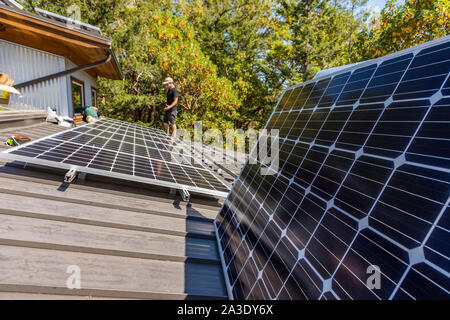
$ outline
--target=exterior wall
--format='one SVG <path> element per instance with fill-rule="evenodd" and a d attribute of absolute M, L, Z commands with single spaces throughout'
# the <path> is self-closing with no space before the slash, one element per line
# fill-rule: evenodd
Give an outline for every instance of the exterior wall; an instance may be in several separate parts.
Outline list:
<path fill-rule="evenodd" d="M 21 95 L 10 95 L 9 108 L 13 109 L 30 110 L 45 110 L 49 107 L 56 110 L 58 115 L 73 117 L 71 77 L 73 77 L 84 82 L 85 106 L 92 106 L 91 88 L 97 88 L 97 80 L 84 71 L 80 71 L 73 74 L 33 85 L 20 90 Z M 66 58 L 42 51 L 10 42 L 0 39 L 0 73 L 7 73 L 10 77 L 14 79 L 16 84 L 20 83 L 76 67 L 74 63 Z"/>
<path fill-rule="evenodd" d="M 69 107 L 69 116 L 73 116 L 72 94 L 71 77 L 73 77 L 80 81 L 84 82 L 85 106 L 92 106 L 91 88 L 97 88 L 97 82 L 95 78 L 94 78 L 84 71 L 80 71 L 67 76 L 66 82 L 68 95 L 67 96 L 67 103 Z M 66 69 L 76 68 L 76 66 L 73 62 L 66 58 L 65 61 L 65 65 Z"/>
<path fill-rule="evenodd" d="M 56 55 L 13 43 L 0 39 L 0 73 L 7 73 L 10 77 L 14 79 L 16 84 L 31 80 L 57 72 L 64 70 L 65 66 L 64 58 Z M 59 115 L 69 115 L 67 83 L 67 77 L 61 77 L 21 89 L 21 95 L 11 95 L 10 100 L 9 107 L 13 109 L 25 109 L 31 110 L 40 109 L 45 110 L 49 107 L 56 110 Z"/>

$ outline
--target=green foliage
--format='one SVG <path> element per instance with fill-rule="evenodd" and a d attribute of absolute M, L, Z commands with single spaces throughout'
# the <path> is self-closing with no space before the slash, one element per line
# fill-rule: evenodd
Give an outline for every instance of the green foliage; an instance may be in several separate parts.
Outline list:
<path fill-rule="evenodd" d="M 450 0 L 421 0 L 389 1 L 379 16 L 365 10 L 368 0 L 136 0 L 22 0 L 23 4 L 30 10 L 35 6 L 68 16 L 68 8 L 73 4 L 80 8 L 82 21 L 98 26 L 111 38 L 125 76 L 123 81 L 99 79 L 99 94 L 103 102 L 99 105 L 107 116 L 161 128 L 166 91 L 161 82 L 168 76 L 173 77 L 180 92 L 179 113 L 179 126 L 191 129 L 195 120 L 202 120 L 206 129 L 252 128 L 259 129 L 263 127 L 283 89 L 287 86 L 309 80 L 320 70 L 377 57 L 449 34 L 450 28 L 449 14 Z"/>
<path fill-rule="evenodd" d="M 179 123 L 181 127 L 191 127 L 196 120 L 203 120 L 209 128 L 226 129 L 232 127 L 234 118 L 238 117 L 240 102 L 236 92 L 232 87 L 230 81 L 217 75 L 217 68 L 201 50 L 199 45 L 194 38 L 194 30 L 184 17 L 176 15 L 169 9 L 159 4 L 146 1 L 136 1 L 134 5 L 128 7 L 120 13 L 118 22 L 113 29 L 111 35 L 117 49 L 122 53 L 121 65 L 127 77 L 121 86 L 111 85 L 106 82 L 102 82 L 108 102 L 106 108 L 111 114 L 115 113 L 122 117 L 127 117 L 127 106 L 135 109 L 134 118 L 130 120 L 147 122 L 154 126 L 161 126 L 166 91 L 162 85 L 163 79 L 167 76 L 171 76 L 175 81 L 180 93 L 179 113 Z"/>
<path fill-rule="evenodd" d="M 275 0 L 182 0 L 176 8 L 181 14 L 186 17 L 193 26 L 195 31 L 195 37 L 200 44 L 202 50 L 218 68 L 218 74 L 230 80 L 237 91 L 243 107 L 235 121 L 235 126 L 240 128 L 255 127 L 259 128 L 264 125 L 272 109 L 275 102 L 270 92 L 273 88 L 269 80 L 274 70 L 267 67 L 265 52 L 270 45 L 271 40 L 273 17 L 272 13 L 276 5 Z"/>
<path fill-rule="evenodd" d="M 397 51 L 450 34 L 450 0 L 406 0 L 404 4 L 398 1 L 390 0 L 382 11 L 380 17 L 373 20 L 371 26 L 361 31 L 352 57 L 354 61 L 358 61 L 375 58 L 381 56 Z"/>
<path fill-rule="evenodd" d="M 288 26 L 289 38 L 279 40 L 269 54 L 269 58 L 286 61 L 285 72 L 290 83 L 297 83 L 306 81 L 312 78 L 318 71 L 347 63 L 357 28 L 361 25 L 364 15 L 356 19 L 355 10 L 363 5 L 365 1 L 350 1 L 350 7 L 344 2 L 331 2 L 324 0 L 282 0 L 278 9 L 278 13 L 284 24 Z"/>

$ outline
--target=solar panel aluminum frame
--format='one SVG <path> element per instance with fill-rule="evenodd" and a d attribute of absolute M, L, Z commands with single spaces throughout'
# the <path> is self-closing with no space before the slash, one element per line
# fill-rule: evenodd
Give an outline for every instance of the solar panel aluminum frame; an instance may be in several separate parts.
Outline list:
<path fill-rule="evenodd" d="M 160 180 L 130 175 L 120 173 L 81 166 L 42 159 L 33 158 L 19 155 L 12 154 L 10 153 L 29 146 L 44 140 L 49 139 L 61 134 L 73 131 L 79 128 L 92 125 L 90 124 L 86 124 L 81 126 L 73 128 L 44 137 L 31 142 L 8 149 L 4 151 L 0 152 L 0 158 L 6 160 L 17 161 L 50 167 L 55 167 L 68 170 L 75 170 L 82 173 L 91 174 L 125 180 L 149 184 L 157 186 L 178 189 L 184 189 L 194 193 L 206 195 L 210 195 L 225 198 L 229 194 L 227 192 L 197 187 Z M 209 170 L 197 161 L 202 166 L 203 170 L 209 173 L 227 189 L 230 189 Z M 177 139 L 178 142 L 185 143 L 181 140 Z M 195 161 L 194 157 L 191 158 Z"/>
<path fill-rule="evenodd" d="M 263 130 L 266 130 L 271 120 L 276 112 L 283 113 L 287 113 L 291 112 L 290 110 L 282 111 L 284 110 L 277 111 L 280 103 L 283 99 L 286 92 L 292 91 L 296 88 L 305 86 L 312 83 L 317 83 L 322 80 L 328 78 L 332 79 L 334 76 L 372 65 L 377 63 L 377 68 L 384 61 L 392 59 L 409 53 L 413 53 L 412 61 L 416 55 L 418 53 L 424 49 L 431 47 L 450 41 L 450 35 L 448 35 L 443 37 L 421 44 L 377 58 L 358 63 L 352 64 L 347 67 L 340 68 L 333 72 L 325 73 L 305 82 L 287 87 L 282 92 L 279 99 L 265 125 Z M 219 230 L 217 223 L 220 214 L 224 208 L 228 199 L 236 186 L 234 183 L 227 198 L 223 203 L 214 221 L 214 225 L 219 252 L 219 255 L 223 269 L 224 277 L 228 295 L 230 300 L 234 300 L 233 292 L 229 278 L 224 253 L 220 239 Z M 241 177 L 244 170 L 250 161 L 248 156 L 235 181 L 238 181 Z M 251 155 L 257 147 L 259 143 L 259 139 L 249 154 Z M 450 173 L 450 170 L 443 170 Z"/>

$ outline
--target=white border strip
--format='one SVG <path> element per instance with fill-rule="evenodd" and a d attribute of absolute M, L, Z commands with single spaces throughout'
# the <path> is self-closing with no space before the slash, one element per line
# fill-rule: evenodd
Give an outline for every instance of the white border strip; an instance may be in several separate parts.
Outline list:
<path fill-rule="evenodd" d="M 219 254 L 221 262 L 223 274 L 224 274 L 225 285 L 227 290 L 228 296 L 230 300 L 234 300 L 234 298 L 231 287 L 230 282 L 228 275 L 224 257 L 223 252 L 223 248 L 222 248 L 218 233 L 218 228 L 215 219 L 213 223 L 214 226 L 216 239 L 218 246 Z"/>

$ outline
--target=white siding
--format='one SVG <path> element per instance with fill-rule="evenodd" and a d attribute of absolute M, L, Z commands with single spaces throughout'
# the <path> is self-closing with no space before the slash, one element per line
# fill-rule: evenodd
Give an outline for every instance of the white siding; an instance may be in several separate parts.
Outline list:
<path fill-rule="evenodd" d="M 65 59 L 60 56 L 13 43 L 4 40 L 0 40 L 0 73 L 6 73 L 15 80 L 16 84 L 31 80 L 57 72 L 65 70 Z M 9 107 L 16 109 L 41 109 L 45 110 L 49 107 L 56 110 L 59 115 L 69 115 L 68 95 L 67 86 L 67 77 L 61 77 L 21 89 L 21 95 L 11 95 Z"/>

